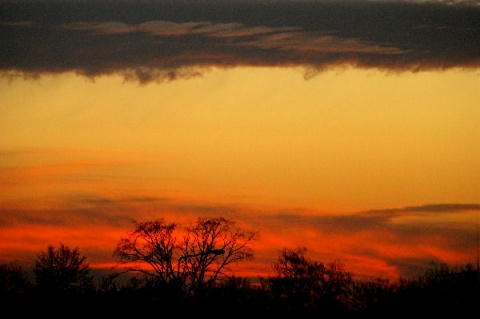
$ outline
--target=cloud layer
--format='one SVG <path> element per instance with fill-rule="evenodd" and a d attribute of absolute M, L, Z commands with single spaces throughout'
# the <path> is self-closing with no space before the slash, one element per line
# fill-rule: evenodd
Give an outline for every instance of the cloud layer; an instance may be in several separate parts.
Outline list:
<path fill-rule="evenodd" d="M 154 80 L 169 80 L 199 75 L 208 67 L 228 67 L 247 66 L 280 67 L 300 66 L 308 70 L 304 76 L 309 77 L 326 68 L 345 66 L 400 71 L 414 71 L 455 68 L 476 68 L 480 66 L 480 43 L 477 38 L 480 31 L 480 7 L 475 5 L 435 3 L 396 2 L 252 1 L 111 2 L 73 2 L 68 3 L 43 2 L 31 3 L 0 3 L 0 31 L 2 44 L 0 50 L 0 69 L 4 75 L 19 75 L 36 76 L 46 73 L 74 72 L 91 77 L 108 74 L 123 74 L 126 78 L 146 82 Z"/>

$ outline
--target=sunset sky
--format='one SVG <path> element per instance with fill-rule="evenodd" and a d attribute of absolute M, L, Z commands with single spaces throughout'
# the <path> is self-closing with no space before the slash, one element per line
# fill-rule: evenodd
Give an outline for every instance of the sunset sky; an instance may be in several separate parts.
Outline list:
<path fill-rule="evenodd" d="M 132 222 L 159 219 L 185 224 L 200 217 L 224 217 L 236 221 L 239 227 L 260 233 L 254 245 L 255 260 L 235 266 L 237 276 L 269 276 L 280 249 L 306 247 L 308 258 L 326 263 L 339 259 L 353 275 L 363 278 L 392 278 L 417 276 L 438 263 L 477 265 L 480 205 L 480 11 L 479 1 L 303 1 L 285 0 L 79 1 L 26 1 L 0 0 L 0 263 L 14 261 L 30 265 L 41 251 L 60 242 L 80 249 L 92 268 L 106 268 L 115 264 L 112 254 L 117 243 L 133 226 Z"/>

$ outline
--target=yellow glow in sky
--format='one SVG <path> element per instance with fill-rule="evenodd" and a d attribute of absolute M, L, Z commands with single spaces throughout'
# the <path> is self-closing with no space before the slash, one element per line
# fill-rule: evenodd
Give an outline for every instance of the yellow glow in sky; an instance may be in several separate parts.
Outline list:
<path fill-rule="evenodd" d="M 325 207 L 329 209 L 365 209 L 414 203 L 443 202 L 471 202 L 477 200 L 480 188 L 480 141 L 479 117 L 480 83 L 477 73 L 459 71 L 391 74 L 369 71 L 350 70 L 325 72 L 309 80 L 304 80 L 300 69 L 268 69 L 240 68 L 226 71 L 216 69 L 199 78 L 141 86 L 114 76 L 90 80 L 72 75 L 46 77 L 33 81 L 1 81 L 1 149 L 47 148 L 148 151 L 144 159 L 146 166 L 136 168 L 140 178 L 151 179 L 172 184 L 175 191 L 215 199 L 222 198 L 303 206 Z"/>

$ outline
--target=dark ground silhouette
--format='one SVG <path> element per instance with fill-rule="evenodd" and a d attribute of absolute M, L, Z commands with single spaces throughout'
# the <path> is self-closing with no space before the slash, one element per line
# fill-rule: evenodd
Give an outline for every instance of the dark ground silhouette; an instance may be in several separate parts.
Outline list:
<path fill-rule="evenodd" d="M 219 284 L 192 295 L 187 295 L 175 286 L 152 282 L 138 277 L 133 277 L 124 284 L 117 284 L 119 277 L 114 276 L 99 278 L 90 286 L 80 289 L 72 288 L 61 292 L 47 291 L 29 279 L 25 270 L 12 264 L 1 264 L 0 269 L 0 298 L 3 310 L 19 316 L 26 315 L 47 315 L 51 317 L 90 317 L 94 315 L 122 316 L 155 315 L 161 317 L 172 313 L 179 317 L 205 315 L 211 317 L 234 317 L 257 316 L 308 318 L 383 318 L 387 316 L 449 316 L 460 317 L 477 313 L 480 302 L 480 278 L 478 270 L 470 265 L 459 268 L 442 265 L 428 270 L 423 276 L 413 279 L 403 279 L 395 283 L 384 280 L 336 282 L 336 286 L 347 284 L 339 295 L 334 288 L 329 290 L 323 287 L 323 294 L 314 283 L 306 284 L 300 279 L 292 282 L 289 278 L 274 276 L 262 279 L 261 284 L 252 285 L 247 279 L 236 277 L 224 278 Z"/>

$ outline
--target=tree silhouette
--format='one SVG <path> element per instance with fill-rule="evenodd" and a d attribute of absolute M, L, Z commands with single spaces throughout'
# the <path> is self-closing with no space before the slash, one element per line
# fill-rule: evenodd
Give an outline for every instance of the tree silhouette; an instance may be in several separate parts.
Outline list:
<path fill-rule="evenodd" d="M 220 277 L 227 276 L 231 271 L 229 264 L 253 258 L 253 251 L 249 245 L 258 237 L 255 232 L 243 230 L 237 227 L 235 222 L 221 217 L 208 219 L 200 218 L 194 223 L 182 229 L 175 223 L 167 223 L 163 218 L 151 221 L 141 222 L 135 222 L 135 228 L 124 238 L 120 240 L 114 252 L 114 256 L 120 259 L 120 265 L 128 272 L 138 272 L 154 279 L 158 284 L 181 288 L 185 292 L 197 295 L 206 288 L 213 286 Z"/>
<path fill-rule="evenodd" d="M 81 255 L 79 249 L 76 247 L 72 249 L 61 243 L 57 248 L 52 245 L 48 246 L 47 250 L 39 254 L 36 259 L 33 271 L 35 275 L 35 280 L 38 286 L 41 290 L 49 293 L 62 294 L 81 291 L 89 288 L 92 284 L 92 278 L 89 274 L 90 270 L 89 265 L 86 261 L 86 257 Z"/>
<path fill-rule="evenodd" d="M 176 239 L 174 232 L 178 226 L 175 222 L 167 224 L 163 218 L 154 221 L 138 222 L 134 221 L 135 226 L 133 231 L 130 232 L 127 237 L 121 238 L 113 254 L 120 262 L 126 272 L 138 272 L 149 276 L 153 276 L 161 282 L 169 283 L 175 280 L 176 276 L 172 261 L 174 252 L 176 248 Z M 142 264 L 147 264 L 147 268 Z"/>
<path fill-rule="evenodd" d="M 4 297 L 7 296 L 16 296 L 25 294 L 31 285 L 28 276 L 27 272 L 20 265 L 13 263 L 6 264 L 0 264 L 0 296 Z"/>
<path fill-rule="evenodd" d="M 310 299 L 310 297 L 315 288 L 319 283 L 325 272 L 325 268 L 323 264 L 317 262 L 311 261 L 305 256 L 306 248 L 298 248 L 296 251 L 287 249 L 280 251 L 278 259 L 273 265 L 276 276 L 272 278 L 272 291 L 280 298 L 293 300 L 297 299 L 302 301 Z"/>
<path fill-rule="evenodd" d="M 306 312 L 312 312 L 322 308 L 322 313 L 333 315 L 344 314 L 349 306 L 353 294 L 354 282 L 349 272 L 345 271 L 344 265 L 340 262 L 336 261 L 326 264 L 311 260 L 306 257 L 307 248 L 301 247 L 296 250 L 285 249 L 279 252 L 279 256 L 277 261 L 272 265 L 276 274 L 270 279 L 272 292 L 277 299 L 284 301 L 284 305 L 290 310 Z"/>

